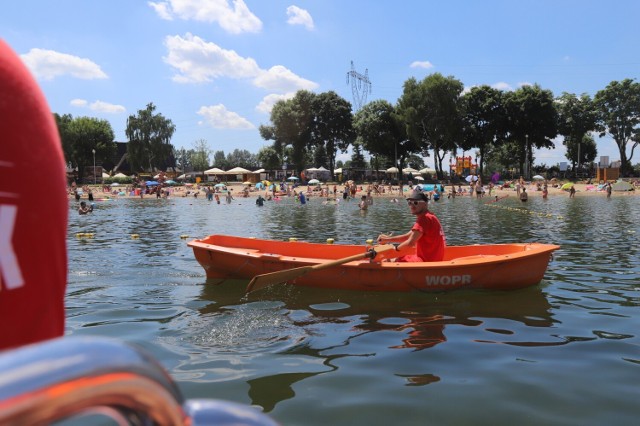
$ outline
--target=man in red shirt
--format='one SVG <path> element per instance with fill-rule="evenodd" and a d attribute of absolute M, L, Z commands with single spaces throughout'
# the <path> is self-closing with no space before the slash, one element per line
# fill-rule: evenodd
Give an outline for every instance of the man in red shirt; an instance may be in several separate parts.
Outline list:
<path fill-rule="evenodd" d="M 405 234 L 393 237 L 388 235 L 382 234 L 378 237 L 377 241 L 382 244 L 391 243 L 399 243 L 396 247 L 397 252 L 406 247 L 416 247 L 416 254 L 408 254 L 395 259 L 396 262 L 426 262 L 441 261 L 444 256 L 444 250 L 446 243 L 445 237 L 440 223 L 436 216 L 428 210 L 428 197 L 416 186 L 407 199 L 411 214 L 416 215 L 416 221 L 410 231 Z"/>

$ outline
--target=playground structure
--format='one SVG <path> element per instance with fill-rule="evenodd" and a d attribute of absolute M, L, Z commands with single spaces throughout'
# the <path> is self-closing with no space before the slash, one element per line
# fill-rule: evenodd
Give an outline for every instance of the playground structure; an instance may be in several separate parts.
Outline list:
<path fill-rule="evenodd" d="M 474 160 L 472 156 L 464 156 L 460 157 L 456 157 L 455 163 L 450 163 L 450 174 L 451 176 L 455 175 L 460 176 L 476 175 L 478 170 L 478 164 L 472 160 Z"/>

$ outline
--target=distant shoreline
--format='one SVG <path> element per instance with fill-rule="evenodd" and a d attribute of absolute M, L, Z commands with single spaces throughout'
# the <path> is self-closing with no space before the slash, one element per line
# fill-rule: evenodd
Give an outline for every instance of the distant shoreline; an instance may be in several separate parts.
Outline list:
<path fill-rule="evenodd" d="M 141 196 L 123 195 L 118 195 L 127 185 L 113 188 L 109 193 L 103 192 L 103 185 L 88 185 L 92 191 L 95 200 L 127 198 L 141 199 Z M 178 198 L 193 197 L 193 192 L 198 191 L 198 198 L 207 199 L 203 189 L 198 190 L 194 183 L 192 187 L 182 185 L 167 187 L 170 191 L 170 198 Z M 243 194 L 245 186 L 241 183 L 230 183 L 226 185 L 231 191 L 234 199 L 251 198 L 260 195 L 265 196 L 269 192 L 263 189 L 257 190 L 252 186 L 246 198 Z M 575 197 L 594 196 L 606 197 L 606 190 L 597 190 L 597 185 L 578 183 L 574 185 L 576 190 Z M 517 198 L 517 192 L 515 188 L 500 188 L 494 187 L 490 197 L 487 189 L 483 198 L 487 199 L 512 195 Z M 388 192 L 386 186 L 384 193 L 376 194 L 372 192 L 373 198 L 403 198 L 408 194 L 409 186 L 405 184 L 402 197 L 398 191 L 398 187 L 394 185 L 392 193 Z M 542 191 L 537 190 L 536 184 L 532 183 L 524 186 L 529 197 L 542 197 Z M 548 196 L 564 196 L 569 197 L 569 192 L 556 187 L 548 186 Z M 630 196 L 638 195 L 640 191 L 636 190 L 632 191 L 613 191 L 611 197 Z M 460 185 L 464 193 L 455 196 L 476 197 L 476 194 L 469 194 L 469 185 Z M 366 194 L 367 185 L 358 185 L 358 197 Z M 294 189 L 298 194 L 301 190 L 306 196 L 308 185 L 300 185 Z M 336 184 L 337 188 L 336 197 L 341 198 L 344 185 Z M 445 193 L 441 196 L 446 198 L 451 190 L 451 185 L 445 185 Z M 320 191 L 311 191 L 311 198 L 320 198 Z M 145 194 L 143 199 L 156 198 L 156 194 Z M 88 200 L 88 194 L 84 191 L 80 200 Z M 226 191 L 218 192 L 219 197 L 226 197 Z M 74 194 L 70 191 L 67 198 L 74 200 Z M 333 184 L 329 184 L 329 190 L 333 190 Z M 112 191 L 118 191 L 115 195 Z M 458 190 L 458 185 L 454 186 Z M 326 184 L 321 186 L 325 188 Z"/>

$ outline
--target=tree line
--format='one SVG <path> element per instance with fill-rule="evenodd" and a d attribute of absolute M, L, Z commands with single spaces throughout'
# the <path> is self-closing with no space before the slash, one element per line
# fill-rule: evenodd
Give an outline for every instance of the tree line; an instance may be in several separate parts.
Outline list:
<path fill-rule="evenodd" d="M 534 161 L 534 149 L 552 149 L 557 136 L 562 136 L 567 158 L 574 170 L 596 159 L 597 148 L 594 136 L 610 135 L 618 146 L 623 176 L 631 174 L 633 153 L 640 140 L 640 84 L 633 80 L 613 81 L 594 95 L 563 93 L 558 97 L 537 85 L 528 85 L 506 92 L 484 85 L 465 91 L 463 83 L 454 77 L 434 73 L 419 81 L 413 77 L 405 81 L 402 94 L 395 104 L 385 100 L 373 100 L 353 114 L 351 103 L 332 91 L 317 94 L 304 90 L 299 91 L 290 99 L 278 101 L 270 113 L 270 123 L 259 126 L 260 137 L 271 143 L 254 154 L 238 148 L 225 156 L 223 151 L 213 151 L 204 139 L 195 140 L 192 149 L 176 149 L 170 142 L 176 128 L 171 120 L 156 112 L 153 102 L 127 119 L 127 159 L 133 172 L 165 170 L 169 167 L 199 171 L 214 167 L 224 169 L 231 167 L 302 170 L 310 166 L 322 166 L 334 171 L 337 153 L 352 150 L 351 167 L 377 169 L 397 164 L 400 168 L 421 162 L 420 158 L 433 156 L 437 176 L 442 179 L 446 170 L 442 164 L 446 154 L 475 150 L 482 174 L 486 165 L 493 169 L 518 169 L 527 177 L 531 177 Z M 115 153 L 114 133 L 108 120 L 54 114 L 59 130 L 66 161 L 81 174 L 85 167 L 92 164 L 94 152 L 99 164 L 110 164 Z M 369 165 L 364 161 L 366 151 L 370 156 Z"/>

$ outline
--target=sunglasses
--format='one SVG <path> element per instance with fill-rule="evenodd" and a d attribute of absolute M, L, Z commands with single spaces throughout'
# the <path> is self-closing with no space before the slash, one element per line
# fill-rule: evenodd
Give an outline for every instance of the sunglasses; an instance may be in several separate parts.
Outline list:
<path fill-rule="evenodd" d="M 407 200 L 408 205 L 412 205 L 416 206 L 421 203 L 425 201 L 422 200 Z"/>

